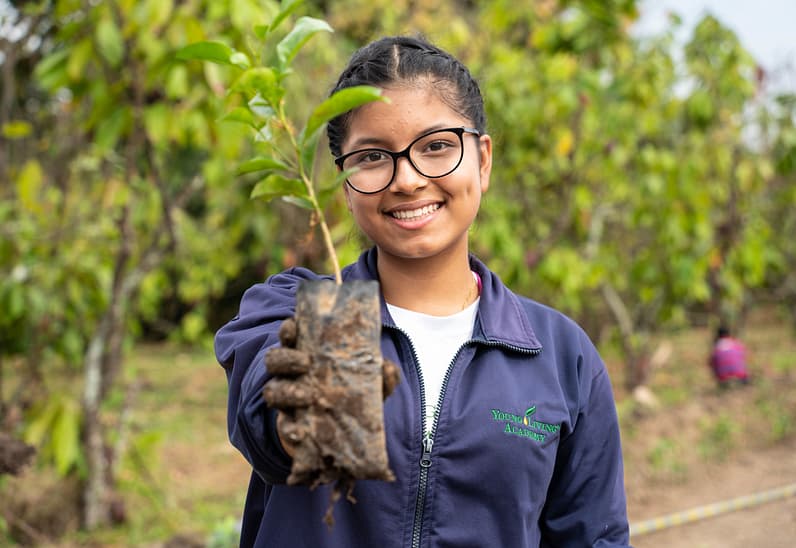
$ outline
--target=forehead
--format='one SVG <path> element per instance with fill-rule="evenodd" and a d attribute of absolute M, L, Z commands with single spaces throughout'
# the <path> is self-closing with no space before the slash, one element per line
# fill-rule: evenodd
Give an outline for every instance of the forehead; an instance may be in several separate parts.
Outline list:
<path fill-rule="evenodd" d="M 441 91 L 434 86 L 434 82 L 426 81 L 383 88 L 383 94 L 390 102 L 378 101 L 364 105 L 353 112 L 349 120 L 347 135 L 343 143 L 344 148 L 363 140 L 377 140 L 386 144 L 402 144 L 433 127 L 460 126 L 468 122 L 444 101 Z"/>

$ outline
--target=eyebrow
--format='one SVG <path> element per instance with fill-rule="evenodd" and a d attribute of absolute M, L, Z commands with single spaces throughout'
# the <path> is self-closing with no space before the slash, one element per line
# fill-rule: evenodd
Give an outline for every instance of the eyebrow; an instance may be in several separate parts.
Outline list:
<path fill-rule="evenodd" d="M 385 140 L 377 137 L 363 137 L 351 143 L 351 151 L 355 151 L 360 149 L 373 147 L 378 148 L 386 148 Z M 414 136 L 410 142 L 411 142 L 423 135 L 427 134 L 434 131 L 454 127 L 460 127 L 455 125 L 451 125 L 447 123 L 439 123 L 425 128 Z"/>

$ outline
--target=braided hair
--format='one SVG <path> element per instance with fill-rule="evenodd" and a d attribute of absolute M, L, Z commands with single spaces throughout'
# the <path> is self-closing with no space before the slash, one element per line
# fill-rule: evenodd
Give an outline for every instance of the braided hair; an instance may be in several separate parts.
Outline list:
<path fill-rule="evenodd" d="M 403 36 L 381 38 L 361 48 L 353 54 L 346 69 L 342 72 L 331 94 L 345 88 L 361 85 L 381 87 L 404 82 L 415 82 L 427 79 L 435 88 L 441 99 L 453 110 L 472 122 L 474 128 L 485 134 L 486 118 L 482 96 L 478 85 L 467 68 L 456 58 L 422 38 Z M 336 157 L 342 155 L 342 145 L 347 133 L 352 110 L 330 121 L 326 127 L 331 154 Z"/>

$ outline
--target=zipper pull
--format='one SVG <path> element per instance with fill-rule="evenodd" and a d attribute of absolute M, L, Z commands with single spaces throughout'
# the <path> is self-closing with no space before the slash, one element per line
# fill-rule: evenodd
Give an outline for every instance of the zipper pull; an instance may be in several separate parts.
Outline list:
<path fill-rule="evenodd" d="M 423 439 L 422 446 L 423 450 L 420 462 L 420 467 L 427 468 L 431 466 L 431 453 L 433 444 L 433 440 L 429 432 Z"/>

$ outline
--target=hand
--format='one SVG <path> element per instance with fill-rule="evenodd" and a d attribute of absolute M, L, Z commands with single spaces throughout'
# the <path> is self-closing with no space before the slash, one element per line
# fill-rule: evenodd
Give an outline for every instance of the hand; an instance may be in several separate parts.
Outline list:
<path fill-rule="evenodd" d="M 270 349 L 266 354 L 265 361 L 268 372 L 273 378 L 267 382 L 263 391 L 264 398 L 269 406 L 280 411 L 277 416 L 277 432 L 283 446 L 289 455 L 293 456 L 296 444 L 306 435 L 306 430 L 295 420 L 296 408 L 307 408 L 314 400 L 314 391 L 309 378 L 306 374 L 311 370 L 311 354 L 296 349 L 297 329 L 295 319 L 286 318 L 280 328 L 279 335 L 282 346 Z"/>

